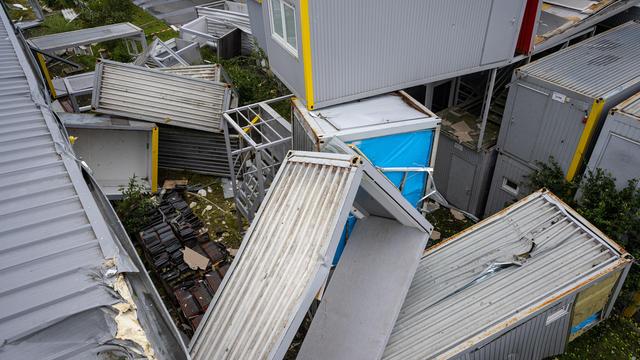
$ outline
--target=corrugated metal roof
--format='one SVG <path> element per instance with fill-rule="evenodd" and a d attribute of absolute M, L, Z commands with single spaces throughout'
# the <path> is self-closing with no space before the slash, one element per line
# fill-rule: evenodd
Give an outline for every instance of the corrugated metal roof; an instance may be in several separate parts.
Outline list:
<path fill-rule="evenodd" d="M 494 331 L 488 330 L 505 322 L 515 323 L 513 319 L 524 313 L 551 303 L 565 291 L 600 273 L 619 265 L 617 263 L 625 253 L 598 231 L 547 192 L 537 192 L 501 213 L 482 222 L 428 251 L 421 261 L 384 354 L 384 359 L 431 358 L 444 354 L 448 357 L 477 343 L 469 340 L 475 336 L 489 337 Z M 487 270 L 499 262 L 513 262 L 518 254 L 529 253 L 531 258 L 521 257 L 521 266 L 507 267 L 489 276 Z"/>
<path fill-rule="evenodd" d="M 283 356 L 314 296 L 326 278 L 338 239 L 342 232 L 342 226 L 350 209 L 362 175 L 356 156 L 299 152 L 291 154 L 283 164 L 257 216 L 253 221 L 233 264 L 194 337 L 191 344 L 191 352 L 194 359 L 220 359 L 227 358 L 250 359 L 279 358 Z"/>
<path fill-rule="evenodd" d="M 112 231 L 85 181 L 71 149 L 40 91 L 36 78 L 3 10 L 0 14 L 0 152 L 0 279 L 0 357 L 9 359 L 28 358 L 94 358 L 101 352 L 136 353 L 136 345 L 115 338 L 120 325 L 115 318 L 119 311 L 111 305 L 127 302 L 122 292 L 115 289 L 113 283 L 120 273 L 138 270 Z M 136 320 L 153 318 L 150 310 L 148 314 L 132 318 Z M 152 302 L 149 292 L 145 301 Z M 131 284 L 125 279 L 124 287 Z M 138 330 L 133 323 L 132 331 Z M 177 346 L 172 352 L 179 353 Z"/>
<path fill-rule="evenodd" d="M 519 68 L 518 72 L 521 77 L 531 76 L 557 85 L 570 90 L 595 98 L 605 98 L 610 92 L 614 92 L 632 80 L 640 81 L 640 41 L 640 23 L 634 22 L 629 22 L 606 32 Z"/>
<path fill-rule="evenodd" d="M 130 23 L 121 23 L 90 28 L 30 38 L 28 42 L 36 48 L 43 50 L 53 51 L 83 45 L 106 41 L 114 39 L 141 36 L 144 40 L 144 33 L 142 29 Z"/>
<path fill-rule="evenodd" d="M 96 112 L 121 116 L 136 119 L 212 132 L 221 132 L 220 125 L 222 114 L 229 107 L 231 92 L 229 85 L 222 83 L 176 75 L 132 65 L 103 60 L 96 66 L 96 84 L 93 95 L 92 106 Z"/>
<path fill-rule="evenodd" d="M 177 67 L 158 68 L 156 70 L 174 74 L 196 78 L 206 80 L 217 82 L 222 82 L 221 77 L 221 70 L 220 65 L 216 64 L 209 65 L 200 65 Z"/>
<path fill-rule="evenodd" d="M 250 21 L 246 4 L 228 1 L 220 0 L 207 4 L 194 7 L 198 17 L 206 17 L 214 21 L 215 24 L 224 24 L 239 28 L 246 33 L 251 34 L 251 30 Z M 225 28 L 221 28 L 222 33 L 229 32 Z"/>
<path fill-rule="evenodd" d="M 640 119 L 640 92 L 627 100 L 618 105 L 613 111 L 619 111 L 637 118 Z"/>

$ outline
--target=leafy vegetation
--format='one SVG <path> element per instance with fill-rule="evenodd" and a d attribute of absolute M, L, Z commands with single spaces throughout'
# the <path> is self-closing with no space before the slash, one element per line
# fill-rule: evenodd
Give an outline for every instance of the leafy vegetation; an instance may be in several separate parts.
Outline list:
<path fill-rule="evenodd" d="M 28 33 L 30 37 L 40 36 L 45 35 L 78 30 L 83 28 L 82 24 L 76 21 L 69 22 L 59 13 L 46 16 L 43 22 L 40 26 L 30 29 Z"/>
<path fill-rule="evenodd" d="M 89 27 L 94 27 L 130 21 L 134 12 L 138 8 L 129 0 L 87 0 L 85 6 L 80 12 L 80 19 Z"/>
<path fill-rule="evenodd" d="M 148 217 L 155 205 L 149 193 L 145 191 L 145 188 L 138 180 L 135 176 L 130 179 L 126 188 L 121 189 L 123 195 L 121 200 L 116 203 L 116 211 L 118 216 L 129 235 L 134 239 L 137 235 L 149 221 Z"/>

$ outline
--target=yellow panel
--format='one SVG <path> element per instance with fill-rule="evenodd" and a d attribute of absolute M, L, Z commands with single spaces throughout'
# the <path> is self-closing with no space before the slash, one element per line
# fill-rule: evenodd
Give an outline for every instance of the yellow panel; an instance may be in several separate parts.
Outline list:
<path fill-rule="evenodd" d="M 304 74 L 306 101 L 307 109 L 313 110 L 314 106 L 313 73 L 312 68 L 311 48 L 310 37 L 310 26 L 308 4 L 308 0 L 300 0 L 300 17 L 301 31 L 302 51 Z"/>
<path fill-rule="evenodd" d="M 603 311 L 608 303 L 613 289 L 622 272 L 618 271 L 599 283 L 584 290 L 578 294 L 573 310 L 573 315 L 571 327 L 573 327 L 581 323 L 588 318 L 599 311 Z M 587 327 L 571 335 L 570 340 L 572 340 L 588 329 Z"/>
<path fill-rule="evenodd" d="M 605 103 L 604 99 L 599 99 L 593 102 L 585 127 L 582 133 L 575 153 L 567 173 L 566 178 L 569 181 L 573 180 L 579 169 L 583 166 L 584 157 L 596 129 L 604 107 Z"/>
<path fill-rule="evenodd" d="M 40 64 L 41 69 L 46 81 L 49 88 L 50 93 L 53 98 L 57 97 L 51 78 L 43 55 L 39 53 L 37 53 L 37 58 Z"/>
<path fill-rule="evenodd" d="M 152 163 L 151 168 L 152 166 L 151 181 L 151 189 L 153 193 L 157 192 L 158 184 L 158 169 L 159 135 L 159 131 L 158 127 L 152 128 L 152 139 L 151 143 L 152 151 Z"/>

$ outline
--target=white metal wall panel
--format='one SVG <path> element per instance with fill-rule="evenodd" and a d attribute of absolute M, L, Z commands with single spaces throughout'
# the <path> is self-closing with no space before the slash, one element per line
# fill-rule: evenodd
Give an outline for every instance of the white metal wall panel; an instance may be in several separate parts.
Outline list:
<path fill-rule="evenodd" d="M 84 45 L 106 41 L 114 39 L 132 37 L 140 37 L 141 40 L 144 40 L 144 33 L 142 29 L 130 23 L 127 22 L 102 26 L 72 31 L 30 38 L 28 42 L 38 49 L 53 51 L 77 46 Z"/>
<path fill-rule="evenodd" d="M 221 67 L 217 64 L 212 65 L 199 65 L 176 67 L 159 68 L 155 70 L 190 77 L 217 82 L 221 82 Z"/>
<path fill-rule="evenodd" d="M 96 66 L 96 82 L 93 95 L 92 106 L 96 112 L 126 117 L 136 119 L 212 132 L 221 132 L 220 125 L 222 113 L 228 106 L 230 98 L 230 85 L 166 73 L 156 70 L 143 68 L 138 66 L 103 60 Z"/>
<path fill-rule="evenodd" d="M 282 358 L 313 298 L 328 274 L 328 270 L 362 175 L 362 169 L 355 163 L 353 156 L 328 154 L 297 153 L 289 157 L 280 169 L 268 195 L 245 237 L 242 246 L 191 343 L 191 352 L 194 359 L 259 359 Z"/>
<path fill-rule="evenodd" d="M 422 84 L 476 71 L 482 66 L 485 43 L 489 43 L 493 52 L 503 56 L 485 59 L 497 65 L 512 60 L 524 7 L 526 0 L 513 1 L 517 6 L 498 6 L 493 8 L 493 0 L 472 1 L 462 0 L 448 0 L 430 1 L 416 0 L 399 2 L 358 0 L 354 1 L 327 0 L 309 2 L 309 16 L 311 24 L 311 43 L 314 95 L 316 108 Z M 286 71 L 272 63 L 272 67 L 280 73 Z M 493 36 L 499 36 L 500 42 L 494 41 Z M 497 12 L 492 18 L 492 8 Z M 488 29 L 497 30 L 488 34 Z M 512 28 L 509 33 L 505 28 Z"/>
<path fill-rule="evenodd" d="M 383 359 L 430 358 L 438 356 L 446 358 L 479 346 L 482 341 L 512 329 L 541 311 L 552 307 L 554 303 L 570 295 L 572 291 L 630 263 L 627 253 L 547 192 L 537 192 L 507 210 L 430 249 L 422 259 L 384 354 Z M 492 272 L 502 263 L 520 263 Z M 512 340 L 504 338 L 505 344 Z"/>
<path fill-rule="evenodd" d="M 610 113 L 605 121 L 587 166 L 587 168 L 593 171 L 598 168 L 602 169 L 612 174 L 615 179 L 617 188 L 622 189 L 627 185 L 629 180 L 640 179 L 640 93 L 622 103 Z"/>

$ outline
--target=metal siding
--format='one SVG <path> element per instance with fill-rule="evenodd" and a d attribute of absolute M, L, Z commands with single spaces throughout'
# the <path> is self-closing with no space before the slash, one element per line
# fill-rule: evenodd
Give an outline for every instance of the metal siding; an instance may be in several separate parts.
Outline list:
<path fill-rule="evenodd" d="M 474 1 L 456 0 L 426 1 L 416 0 L 399 3 L 386 1 L 352 1 L 328 0 L 310 2 L 311 40 L 313 71 L 313 82 L 316 108 L 370 96 L 455 76 L 456 72 L 470 73 L 478 70 L 481 64 L 493 0 Z M 508 56 L 499 60 L 505 63 L 512 58 L 518 31 L 515 27 L 510 37 L 514 40 L 502 42 L 492 49 Z M 518 1 L 520 7 L 508 14 L 502 13 L 501 22 L 506 17 L 519 25 L 525 1 Z M 287 70 L 286 64 L 272 63 L 272 67 L 280 74 Z M 302 84 L 291 84 L 296 95 L 304 95 Z M 273 54 L 269 51 L 270 60 Z"/>
<path fill-rule="evenodd" d="M 593 171 L 598 167 L 612 174 L 616 180 L 616 185 L 619 189 L 624 188 L 629 180 L 640 178 L 640 92 L 612 111 L 605 121 L 587 166 L 587 168 Z"/>
<path fill-rule="evenodd" d="M 593 281 L 599 276 L 627 264 L 627 255 L 609 240 L 602 237 L 599 232 L 546 192 L 538 192 L 500 214 L 482 222 L 428 251 L 421 261 L 386 349 L 383 358 L 430 358 L 436 356 L 451 356 L 482 345 L 482 341 L 500 333 L 502 329 L 510 330 L 549 304 L 566 297 L 566 291 Z M 530 252 L 530 257 L 522 260 L 522 265 L 505 268 L 474 284 L 492 263 L 512 260 L 514 255 Z M 506 347 L 498 348 L 510 339 L 504 338 L 485 348 L 487 358 L 504 358 Z M 532 251 L 532 241 L 536 244 Z"/>
<path fill-rule="evenodd" d="M 265 31 L 266 28 L 265 25 L 262 12 L 263 10 L 261 1 L 256 0 L 247 0 L 247 6 L 250 19 L 251 33 L 254 35 L 259 46 L 262 49 L 266 52 L 267 50 L 267 34 Z"/>
<path fill-rule="evenodd" d="M 0 290 L 0 352 L 3 358 L 45 358 L 54 355 L 59 358 L 93 358 L 114 350 L 103 347 L 105 343 L 118 342 L 114 318 L 117 312 L 111 306 L 124 301 L 110 286 L 117 276 L 124 276 L 124 285 L 137 296 L 136 303 L 141 309 L 140 296 L 145 296 L 144 301 L 158 305 L 159 298 L 153 296 L 140 287 L 137 267 L 142 264 L 129 256 L 125 249 L 133 249 L 133 244 L 123 244 L 103 215 L 103 209 L 86 183 L 69 143 L 48 107 L 35 75 L 4 11 L 0 10 L 0 194 Z M 146 331 L 161 328 L 165 331 L 163 343 L 152 343 L 158 357 L 182 358 L 180 342 L 159 318 L 152 328 L 145 327 Z M 165 308 L 155 307 L 136 317 L 144 326 L 156 310 L 161 312 Z M 134 346 L 120 342 L 121 350 L 131 350 Z M 158 335 L 146 332 L 138 335 Z"/>
<path fill-rule="evenodd" d="M 200 65 L 177 67 L 158 68 L 157 71 L 161 71 L 178 75 L 191 77 L 199 79 L 207 80 L 215 82 L 224 82 L 221 78 L 221 67 L 217 64 L 212 65 Z"/>
<path fill-rule="evenodd" d="M 210 175 L 230 177 L 224 134 L 212 133 L 189 129 L 185 129 L 166 125 L 160 127 L 159 136 L 159 145 L 158 166 L 162 168 L 178 170 L 187 170 L 198 173 Z M 231 146 L 233 150 L 237 150 L 239 146 L 237 137 L 231 137 Z"/>
<path fill-rule="evenodd" d="M 484 214 L 485 217 L 493 214 L 514 202 L 529 194 L 529 192 L 536 189 L 529 189 L 527 185 L 528 181 L 526 177 L 535 171 L 534 169 L 505 153 L 499 153 L 497 157 L 496 164 L 490 186 L 488 198 Z M 503 177 L 518 184 L 519 188 L 518 196 L 503 189 Z"/>
<path fill-rule="evenodd" d="M 640 44 L 637 40 L 640 36 L 640 23 L 630 22 L 611 30 L 545 57 L 519 69 L 522 77 L 531 76 L 595 99 L 610 97 L 609 93 L 620 91 L 629 83 L 636 83 L 640 81 Z"/>
<path fill-rule="evenodd" d="M 311 301 L 328 274 L 327 262 L 331 259 L 363 172 L 353 162 L 354 157 L 343 155 L 315 154 L 314 158 L 294 153 L 281 167 L 268 195 L 245 237 L 242 246 L 191 343 L 191 352 L 194 360 L 233 358 L 249 359 L 281 357 L 288 347 Z"/>
<path fill-rule="evenodd" d="M 495 147 L 478 152 L 458 143 L 442 131 L 438 141 L 438 147 L 436 160 L 434 170 L 434 175 L 436 186 L 439 192 L 449 201 L 450 197 L 458 197 L 465 189 L 449 185 L 453 178 L 472 178 L 472 184 L 468 206 L 460 208 L 480 217 L 484 211 L 486 199 L 488 193 L 497 155 Z M 469 163 L 474 165 L 474 170 L 467 173 L 460 173 L 451 169 L 453 156 L 459 158 Z"/>
<path fill-rule="evenodd" d="M 144 33 L 142 29 L 132 24 L 127 22 L 84 29 L 29 38 L 28 42 L 36 48 L 42 50 L 46 50 L 53 51 L 83 45 L 121 38 L 140 36 L 144 40 Z"/>
<path fill-rule="evenodd" d="M 207 4 L 194 7 L 198 17 L 206 17 L 212 20 L 217 24 L 225 24 L 240 28 L 244 32 L 251 34 L 251 26 L 246 4 L 240 3 L 235 3 L 239 6 L 243 6 L 244 8 L 242 12 L 240 8 L 236 9 L 230 9 L 227 5 L 228 1 L 220 0 Z"/>
<path fill-rule="evenodd" d="M 297 39 L 298 45 L 298 53 L 297 57 L 293 55 L 279 43 L 273 39 L 269 11 L 268 1 L 264 0 L 262 8 L 263 21 L 265 25 L 264 31 L 267 45 L 266 49 L 268 56 L 269 64 L 271 69 L 276 75 L 287 87 L 293 93 L 300 98 L 305 98 L 305 89 L 302 44 L 300 32 L 300 0 L 294 0 L 289 2 L 295 6 Z"/>
<path fill-rule="evenodd" d="M 229 94 L 230 90 L 227 84 L 197 79 L 176 75 L 132 65 L 102 60 L 98 65 L 96 71 L 96 87 L 93 98 L 92 106 L 96 112 L 127 117 L 132 119 L 149 121 L 161 124 L 167 124 L 211 132 L 221 132 L 220 123 L 223 111 L 228 108 Z"/>

